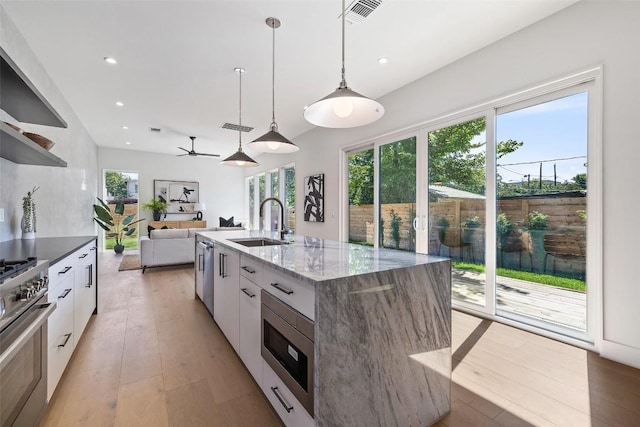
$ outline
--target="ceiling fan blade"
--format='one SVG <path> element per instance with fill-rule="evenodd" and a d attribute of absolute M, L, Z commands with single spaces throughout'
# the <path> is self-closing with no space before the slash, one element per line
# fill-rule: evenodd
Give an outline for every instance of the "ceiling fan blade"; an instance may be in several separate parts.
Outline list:
<path fill-rule="evenodd" d="M 218 154 L 199 153 L 196 153 L 196 155 L 201 156 L 207 156 L 216 157 L 220 157 L 220 155 Z"/>
<path fill-rule="evenodd" d="M 175 156 L 177 156 L 178 157 L 187 156 L 190 154 L 180 154 Z"/>
<path fill-rule="evenodd" d="M 188 154 L 190 151 L 186 149 L 181 147 L 177 147 L 177 148 L 187 152 Z"/>

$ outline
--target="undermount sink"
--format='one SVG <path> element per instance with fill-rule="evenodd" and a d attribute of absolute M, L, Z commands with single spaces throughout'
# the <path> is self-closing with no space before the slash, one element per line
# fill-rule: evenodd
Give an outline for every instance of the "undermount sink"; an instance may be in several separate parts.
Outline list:
<path fill-rule="evenodd" d="M 270 246 L 287 244 L 289 242 L 272 239 L 266 238 L 241 238 L 239 239 L 229 239 L 229 241 L 248 247 Z"/>

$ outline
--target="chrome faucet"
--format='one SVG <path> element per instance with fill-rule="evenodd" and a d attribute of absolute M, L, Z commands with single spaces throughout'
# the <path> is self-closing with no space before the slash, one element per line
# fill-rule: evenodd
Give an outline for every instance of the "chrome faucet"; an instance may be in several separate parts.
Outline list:
<path fill-rule="evenodd" d="M 260 205 L 259 210 L 259 214 L 260 218 L 263 218 L 263 208 L 266 202 L 273 201 L 277 202 L 280 206 L 280 225 L 279 229 L 280 235 L 280 239 L 284 241 L 285 235 L 287 232 L 286 228 L 284 225 L 284 207 L 282 202 L 278 198 L 270 197 L 263 200 Z"/>

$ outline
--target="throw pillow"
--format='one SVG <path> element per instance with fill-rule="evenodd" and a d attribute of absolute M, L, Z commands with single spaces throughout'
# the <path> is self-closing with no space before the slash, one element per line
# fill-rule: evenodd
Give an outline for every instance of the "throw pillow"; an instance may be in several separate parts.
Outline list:
<path fill-rule="evenodd" d="M 169 229 L 169 227 L 165 225 L 160 228 L 162 229 Z"/>
<path fill-rule="evenodd" d="M 148 237 L 151 238 L 150 234 L 153 229 L 154 231 L 155 227 L 153 227 L 149 225 L 148 226 Z"/>
<path fill-rule="evenodd" d="M 233 227 L 235 226 L 234 221 L 234 216 L 233 216 L 228 219 L 229 220 L 222 218 L 224 217 L 219 217 L 219 221 L 220 227 Z"/>

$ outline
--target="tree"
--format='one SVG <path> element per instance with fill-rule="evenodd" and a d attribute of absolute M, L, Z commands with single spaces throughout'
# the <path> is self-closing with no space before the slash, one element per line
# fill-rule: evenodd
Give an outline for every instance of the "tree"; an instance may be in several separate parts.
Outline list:
<path fill-rule="evenodd" d="M 105 187 L 109 196 L 113 199 L 118 200 L 124 199 L 128 196 L 127 189 L 127 184 L 128 180 L 126 176 L 119 172 L 113 171 L 107 171 L 105 174 Z"/>
<path fill-rule="evenodd" d="M 483 117 L 478 119 L 430 132 L 428 137 L 429 145 L 429 182 L 433 184 L 438 183 L 442 185 L 479 194 L 484 194 L 485 184 L 486 151 L 482 148 L 486 145 L 486 141 L 472 142 L 486 129 L 486 121 Z M 517 150 L 524 143 L 513 140 L 499 141 L 496 148 L 498 159 Z"/>
<path fill-rule="evenodd" d="M 364 151 L 349 155 L 349 204 L 357 205 L 368 204 L 373 204 L 374 194 L 373 195 L 374 154 L 373 149 Z"/>
<path fill-rule="evenodd" d="M 416 197 L 416 138 L 412 137 L 403 140 L 387 144 L 380 147 L 380 202 L 383 204 L 398 203 L 415 203 Z"/>
<path fill-rule="evenodd" d="M 587 189 L 587 177 L 586 173 L 581 173 L 579 174 L 578 174 L 572 178 L 573 182 L 578 185 L 581 189 Z"/>
<path fill-rule="evenodd" d="M 286 194 L 285 203 L 286 208 L 295 208 L 295 167 L 285 168 L 285 196 Z"/>

